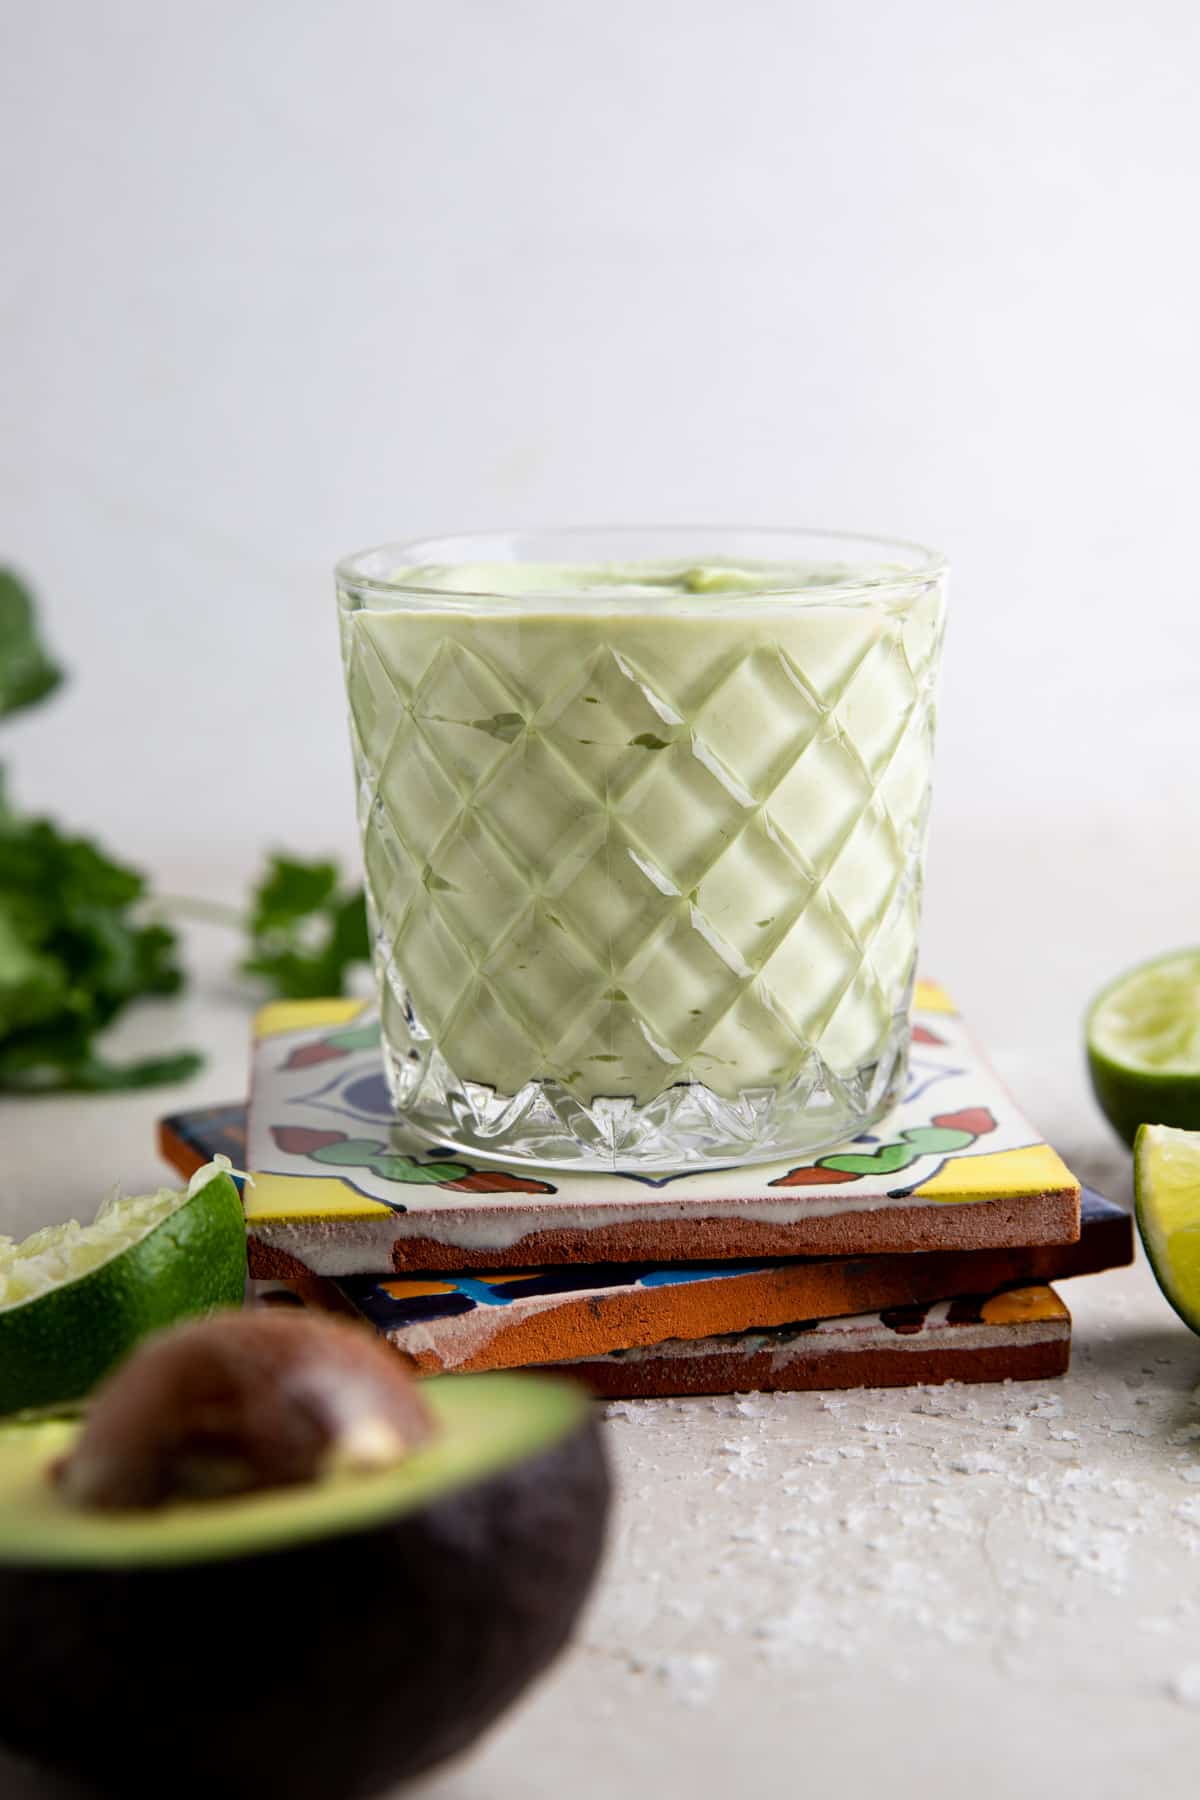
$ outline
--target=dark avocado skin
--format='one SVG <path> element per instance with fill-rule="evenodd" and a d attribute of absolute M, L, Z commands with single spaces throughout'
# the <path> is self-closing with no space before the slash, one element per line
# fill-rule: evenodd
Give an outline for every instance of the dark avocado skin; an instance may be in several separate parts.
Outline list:
<path fill-rule="evenodd" d="M 342 1800 L 377 1794 L 466 1748 L 552 1660 L 566 1642 L 600 1561 L 611 1486 L 597 1423 L 591 1418 L 565 1440 L 520 1464 L 389 1523 L 269 1554 L 153 1569 L 57 1570 L 0 1566 L 0 1737 L 18 1751 L 111 1795 L 214 1800 Z"/>

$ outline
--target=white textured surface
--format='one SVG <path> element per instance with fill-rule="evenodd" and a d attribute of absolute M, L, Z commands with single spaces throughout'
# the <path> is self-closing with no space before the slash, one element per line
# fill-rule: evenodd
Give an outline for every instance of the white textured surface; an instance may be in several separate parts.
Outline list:
<path fill-rule="evenodd" d="M 1200 1687 L 1200 1343 L 1173 1317 L 1144 1267 L 1063 1285 L 1076 1320 L 1074 1370 L 1062 1383 L 613 1405 L 609 1431 L 621 1487 L 619 1523 L 605 1577 L 576 1651 L 474 1758 L 419 1791 L 430 1800 L 604 1800 L 622 1792 L 641 1799 L 833 1791 L 866 1800 L 885 1784 L 896 1800 L 1011 1800 L 1015 1794 L 1192 1800 Z M 1153 884 L 1125 878 L 1151 855 L 1130 822 L 1124 874 L 1088 831 L 1061 835 L 1053 858 L 1042 841 L 999 836 L 961 848 L 973 882 L 960 893 L 945 865 L 933 880 L 926 960 L 963 992 L 1022 1103 L 1102 1192 L 1128 1197 L 1128 1157 L 1111 1143 L 1085 1092 L 1077 1046 L 1077 1019 L 1090 984 L 1127 953 L 1187 937 L 1200 867 L 1182 836 L 1160 845 Z M 204 1042 L 214 1061 L 192 1091 L 92 1101 L 0 1102 L 0 1229 L 20 1229 L 90 1203 L 114 1177 L 152 1186 L 162 1175 L 150 1145 L 158 1108 L 230 1098 L 243 1082 L 249 1005 L 225 981 L 220 933 L 192 934 L 199 983 L 192 1002 L 144 1018 L 129 1039 Z M 5 1800 L 31 1794 L 0 1764 Z M 172 887 L 195 885 L 196 871 L 164 869 Z M 989 866 L 1027 878 L 978 879 Z"/>

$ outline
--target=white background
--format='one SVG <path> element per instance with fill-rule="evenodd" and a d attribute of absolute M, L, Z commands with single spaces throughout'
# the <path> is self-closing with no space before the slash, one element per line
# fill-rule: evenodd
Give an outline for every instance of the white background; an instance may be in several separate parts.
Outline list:
<path fill-rule="evenodd" d="M 893 531 L 944 547 L 955 566 L 925 955 L 1004 1042 L 1024 1030 L 1032 982 L 1058 982 L 1053 1030 L 1072 1030 L 1081 998 L 1115 965 L 1195 932 L 1176 846 L 1194 830 L 1200 664 L 1195 538 L 1199 299 L 1200 11 L 1188 0 L 1138 4 L 656 0 L 275 0 L 40 0 L 0 18 L 6 106 L 0 550 L 35 581 L 72 686 L 39 716 L 5 730 L 2 751 L 22 799 L 64 813 L 171 880 L 188 864 L 235 891 L 265 843 L 352 849 L 350 783 L 327 570 L 337 553 L 388 537 L 499 523 L 741 519 Z"/>
<path fill-rule="evenodd" d="M 1081 1175 L 1121 1198 L 1130 1168 L 1087 1096 L 1079 1045 L 1086 996 L 1122 963 L 1199 935 L 1200 631 L 1195 527 L 1200 396 L 1200 9 L 1193 0 L 823 0 L 103 0 L 1 6 L 0 550 L 35 580 L 72 685 L 39 715 L 4 728 L 0 746 L 21 797 L 99 831 L 168 885 L 236 895 L 266 844 L 352 851 L 351 793 L 328 569 L 337 554 L 382 538 L 504 523 L 743 519 L 899 532 L 946 548 L 955 568 L 924 962 L 953 986 L 1024 1103 Z M 812 1791 L 952 1798 L 1194 1796 L 1200 1680 L 1199 1344 L 1168 1311 L 1144 1267 L 1068 1286 L 1076 1321 L 1074 1374 L 1060 1385 L 854 1395 L 631 1408 L 608 1428 L 623 1493 L 619 1538 L 580 1649 L 483 1751 L 439 1780 L 429 1800 L 587 1800 Z M 201 1044 L 210 1064 L 187 1088 L 96 1099 L 0 1100 L 0 1232 L 87 1211 L 114 1177 L 136 1192 L 163 1178 L 152 1147 L 155 1113 L 239 1094 L 251 996 L 228 980 L 232 943 L 192 930 L 193 987 L 180 1006 L 140 1008 L 121 1035 L 131 1051 Z"/>

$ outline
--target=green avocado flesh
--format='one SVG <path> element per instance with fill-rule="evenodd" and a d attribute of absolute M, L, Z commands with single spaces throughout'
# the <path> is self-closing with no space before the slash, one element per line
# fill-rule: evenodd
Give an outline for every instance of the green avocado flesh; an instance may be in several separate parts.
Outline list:
<path fill-rule="evenodd" d="M 57 1568 L 127 1568 L 221 1561 L 294 1547 L 401 1518 L 551 1448 L 583 1424 L 590 1404 L 583 1390 L 566 1383 L 523 1375 L 490 1374 L 439 1378 L 422 1383 L 421 1392 L 435 1418 L 435 1436 L 393 1469 L 368 1473 L 340 1473 L 313 1484 L 227 1499 L 175 1504 L 157 1510 L 115 1513 L 82 1510 L 65 1503 L 52 1479 L 53 1466 L 69 1451 L 79 1426 L 67 1420 L 11 1425 L 0 1431 L 0 1565 Z"/>

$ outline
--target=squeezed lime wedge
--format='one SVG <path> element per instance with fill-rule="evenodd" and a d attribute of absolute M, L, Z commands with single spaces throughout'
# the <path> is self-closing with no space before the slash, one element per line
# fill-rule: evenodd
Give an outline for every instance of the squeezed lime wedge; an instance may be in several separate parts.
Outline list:
<path fill-rule="evenodd" d="M 78 1401 L 145 1334 L 180 1318 L 243 1302 L 246 1274 L 245 1228 L 240 1198 L 224 1158 L 197 1171 L 186 1189 L 106 1200 L 90 1226 L 73 1220 L 42 1229 L 20 1243 L 0 1238 L 0 1414 L 57 1407 Z"/>
<path fill-rule="evenodd" d="M 1140 1124 L 1159 1124 L 1200 1131 L 1200 948 L 1178 951 L 1142 964 L 1116 978 L 1093 1002 L 1085 1021 L 1089 1071 L 1097 1100 L 1113 1128 L 1131 1145 Z"/>
<path fill-rule="evenodd" d="M 1135 1201 L 1137 1222 L 1147 1256 L 1162 1292 L 1190 1329 L 1200 1334 L 1200 1133 L 1147 1124 L 1138 1131 L 1135 1146 Z"/>

